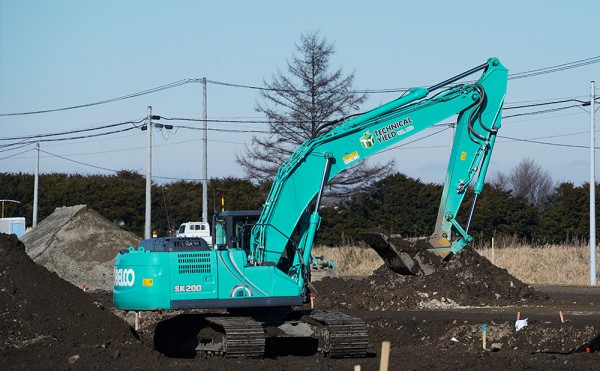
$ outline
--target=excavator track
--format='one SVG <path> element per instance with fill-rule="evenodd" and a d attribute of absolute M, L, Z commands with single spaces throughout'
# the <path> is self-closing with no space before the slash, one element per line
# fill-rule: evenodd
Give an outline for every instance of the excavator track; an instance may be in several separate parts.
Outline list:
<path fill-rule="evenodd" d="M 365 322 L 360 319 L 335 311 L 319 311 L 312 312 L 307 316 L 318 323 L 315 333 L 319 341 L 319 350 L 332 358 L 357 358 L 366 356 L 368 344 L 368 335 Z"/>
<path fill-rule="evenodd" d="M 196 350 L 211 355 L 223 355 L 226 357 L 243 357 L 260 358 L 264 356 L 265 348 L 265 333 L 261 323 L 249 317 L 207 317 L 206 320 L 213 326 L 215 326 L 222 331 L 222 336 L 219 341 L 208 344 L 199 344 Z"/>

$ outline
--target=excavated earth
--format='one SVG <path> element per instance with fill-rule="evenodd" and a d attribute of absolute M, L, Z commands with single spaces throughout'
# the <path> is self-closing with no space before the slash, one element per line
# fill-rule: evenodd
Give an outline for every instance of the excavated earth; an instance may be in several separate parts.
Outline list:
<path fill-rule="evenodd" d="M 358 359 L 331 359 L 315 352 L 311 347 L 275 340 L 267 341 L 271 346 L 264 359 L 201 358 L 191 354 L 170 358 L 154 348 L 154 329 L 166 319 L 183 314 L 174 312 L 146 314 L 141 329 L 136 332 L 131 326 L 133 314 L 114 310 L 110 292 L 97 290 L 85 292 L 32 260 L 26 253 L 24 245 L 13 235 L 0 235 L 0 370 L 117 369 L 167 370 L 171 369 L 224 370 L 245 367 L 279 370 L 352 370 L 356 364 L 363 370 L 379 370 L 381 342 L 391 342 L 390 370 L 532 369 L 536 370 L 563 369 L 597 369 L 600 361 L 600 291 L 593 288 L 562 288 L 555 290 L 529 287 L 469 249 L 428 277 L 401 277 L 382 267 L 364 279 L 327 278 L 314 284 L 319 293 L 314 301 L 315 308 L 334 308 L 364 319 L 368 327 L 370 342 L 367 358 Z M 517 311 L 522 319 L 528 318 L 528 324 L 516 333 L 514 325 Z M 482 349 L 482 324 L 487 325 L 486 350 Z M 559 319 L 558 310 L 564 311 L 564 323 Z"/>

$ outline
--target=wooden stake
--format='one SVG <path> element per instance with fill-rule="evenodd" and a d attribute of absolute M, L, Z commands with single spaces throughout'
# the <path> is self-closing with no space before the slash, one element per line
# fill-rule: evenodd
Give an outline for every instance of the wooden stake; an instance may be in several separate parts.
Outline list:
<path fill-rule="evenodd" d="M 382 344 L 381 356 L 380 365 L 380 371 L 388 371 L 389 363 L 390 343 L 389 341 L 383 341 Z"/>
<path fill-rule="evenodd" d="M 361 371 L 361 366 L 359 365 L 355 365 L 354 367 L 354 371 Z"/>

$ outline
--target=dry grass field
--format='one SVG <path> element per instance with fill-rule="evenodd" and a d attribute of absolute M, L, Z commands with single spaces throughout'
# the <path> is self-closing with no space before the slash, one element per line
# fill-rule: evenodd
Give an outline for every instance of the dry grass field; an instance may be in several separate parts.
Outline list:
<path fill-rule="evenodd" d="M 503 248 L 480 248 L 476 250 L 497 266 L 505 269 L 512 275 L 524 282 L 530 284 L 565 285 L 589 285 L 589 246 L 561 245 L 552 245 L 537 247 L 526 245 L 511 245 Z M 336 262 L 339 276 L 367 276 L 384 263 L 374 250 L 367 247 L 353 246 L 343 246 L 338 248 L 316 247 L 313 251 L 314 255 L 325 257 Z M 597 249 L 597 274 L 600 273 L 600 249 Z M 600 274 L 598 279 L 600 283 Z"/>
<path fill-rule="evenodd" d="M 520 246 L 515 246 L 497 249 L 485 248 L 477 251 L 497 266 L 508 270 L 508 272 L 522 281 L 531 284 L 564 285 L 589 285 L 589 246 L 561 245 L 547 245 L 542 247 Z M 596 264 L 596 273 L 600 272 L 600 266 L 599 261 L 600 251 L 597 247 L 596 252 L 597 259 Z"/>

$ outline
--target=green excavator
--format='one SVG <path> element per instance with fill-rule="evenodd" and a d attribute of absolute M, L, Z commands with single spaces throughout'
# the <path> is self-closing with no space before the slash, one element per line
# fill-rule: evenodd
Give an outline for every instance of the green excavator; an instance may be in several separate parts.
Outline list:
<path fill-rule="evenodd" d="M 312 246 L 321 221 L 319 210 L 324 187 L 340 172 L 366 158 L 387 149 L 444 120 L 458 115 L 453 143 L 435 228 L 431 236 L 410 240 L 378 231 L 364 232 L 362 238 L 377 251 L 391 269 L 402 274 L 428 274 L 467 245 L 472 239 L 467 232 L 475 204 L 471 207 L 467 225 L 461 226 L 455 218 L 468 188 L 472 188 L 476 198 L 481 192 L 501 121 L 502 107 L 506 90 L 508 71 L 495 57 L 485 63 L 428 88 L 414 88 L 401 97 L 358 116 L 344 120 L 327 133 L 306 141 L 280 167 L 257 221 L 242 228 L 225 228 L 219 233 L 223 241 L 210 246 L 200 238 L 155 238 L 142 241 L 139 246 L 121 250 L 115 261 L 114 300 L 115 308 L 135 311 L 210 309 L 225 308 L 228 312 L 189 318 L 177 331 L 166 325 L 159 328 L 170 344 L 176 341 L 204 354 L 259 357 L 264 355 L 267 333 L 291 337 L 309 337 L 315 340 L 316 348 L 332 357 L 364 357 L 367 351 L 368 339 L 365 323 L 359 319 L 337 311 L 314 310 L 306 308 L 310 295 L 310 266 Z M 458 82 L 476 73 L 482 73 L 475 82 Z"/>

